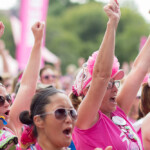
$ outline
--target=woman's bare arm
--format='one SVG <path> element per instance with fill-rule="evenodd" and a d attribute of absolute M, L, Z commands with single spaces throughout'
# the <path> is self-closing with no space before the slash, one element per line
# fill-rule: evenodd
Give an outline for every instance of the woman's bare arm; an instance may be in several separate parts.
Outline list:
<path fill-rule="evenodd" d="M 117 5 L 115 1 L 113 1 L 104 7 L 104 9 L 106 13 L 109 18 L 109 20 L 107 24 L 106 31 L 101 45 L 99 49 L 99 51 L 94 67 L 91 84 L 89 89 L 84 99 L 80 105 L 78 111 L 78 119 L 76 125 L 78 127 L 81 129 L 86 129 L 92 126 L 93 123 L 97 115 L 100 108 L 101 104 L 102 101 L 107 88 L 108 82 L 110 78 L 112 70 L 113 59 L 114 57 L 115 43 L 115 39 L 116 31 L 120 17 L 120 9 L 118 5 Z"/>
<path fill-rule="evenodd" d="M 23 73 L 22 79 L 21 80 L 20 87 L 10 111 L 10 120 L 9 124 L 12 129 L 16 129 L 13 131 L 18 133 L 15 134 L 19 135 L 18 130 L 20 130 L 22 125 L 19 120 L 20 111 L 21 113 L 23 110 L 27 110 L 29 109 L 32 98 L 35 93 L 37 83 L 39 75 L 40 66 L 41 62 L 41 47 L 43 35 L 44 29 L 44 24 L 40 22 L 36 22 L 32 27 L 32 31 L 34 36 L 35 42 L 34 40 L 34 45 L 32 49 L 28 63 Z M 14 125 L 13 127 L 11 126 Z"/>
<path fill-rule="evenodd" d="M 138 91 L 145 76 L 148 71 L 148 69 L 150 65 L 150 36 L 149 36 L 146 43 L 145 44 L 141 51 L 137 57 L 134 62 L 133 67 L 129 74 L 126 78 L 126 80 L 125 80 L 121 90 L 117 97 L 117 102 L 119 106 L 123 109 L 127 115 L 132 105 L 133 104 Z"/>

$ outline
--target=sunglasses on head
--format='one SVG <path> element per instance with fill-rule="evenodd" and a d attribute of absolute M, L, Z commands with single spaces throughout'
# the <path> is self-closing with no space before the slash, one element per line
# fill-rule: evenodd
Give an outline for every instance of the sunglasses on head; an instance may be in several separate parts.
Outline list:
<path fill-rule="evenodd" d="M 4 98 L 4 96 L 0 96 L 0 107 L 4 105 L 5 104 L 5 100 L 11 105 L 12 104 L 12 100 L 10 95 L 6 95 Z"/>
<path fill-rule="evenodd" d="M 69 114 L 70 116 L 72 119 L 72 120 L 76 120 L 77 118 L 77 113 L 75 109 L 67 109 L 63 108 L 60 108 L 56 109 L 57 110 L 51 112 L 47 112 L 42 114 L 36 115 L 38 116 L 51 115 L 51 114 L 55 115 L 55 118 L 59 120 L 63 120 L 66 119 L 66 118 Z"/>
<path fill-rule="evenodd" d="M 55 79 L 57 77 L 54 75 L 47 75 L 43 76 L 44 79 L 49 80 L 51 78 Z"/>

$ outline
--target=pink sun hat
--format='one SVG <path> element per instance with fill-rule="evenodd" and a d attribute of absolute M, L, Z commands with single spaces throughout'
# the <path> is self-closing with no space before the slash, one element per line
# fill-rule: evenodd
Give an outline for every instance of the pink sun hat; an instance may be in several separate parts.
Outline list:
<path fill-rule="evenodd" d="M 89 86 L 91 82 L 92 78 L 93 70 L 94 66 L 98 53 L 98 51 L 95 52 L 91 55 L 93 56 L 90 56 L 87 62 L 83 64 L 82 68 L 77 75 L 73 85 L 72 88 L 73 93 L 77 96 L 81 96 L 83 92 L 83 89 Z M 118 61 L 117 57 L 115 56 L 114 55 L 114 60 L 112 70 L 111 78 L 113 78 L 115 80 L 121 80 L 124 76 L 124 72 L 123 70 L 119 70 L 120 64 Z"/>

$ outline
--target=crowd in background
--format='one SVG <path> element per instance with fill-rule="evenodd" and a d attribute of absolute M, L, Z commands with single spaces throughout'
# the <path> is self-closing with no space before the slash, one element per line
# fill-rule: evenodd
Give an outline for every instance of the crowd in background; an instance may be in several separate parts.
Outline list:
<path fill-rule="evenodd" d="M 77 66 L 74 64 L 69 64 L 66 69 L 66 73 L 63 75 L 61 71 L 61 64 L 60 62 L 59 66 L 55 67 L 55 64 L 47 64 L 42 67 L 40 71 L 38 84 L 37 85 L 37 89 L 42 87 L 43 88 L 49 85 L 53 85 L 54 86 L 58 89 L 61 89 L 65 91 L 67 95 L 69 95 L 72 89 L 72 86 L 74 81 L 77 74 L 80 70 L 85 62 L 85 58 L 82 58 L 82 57 L 78 59 L 78 66 Z M 7 90 L 7 92 L 11 94 L 14 100 L 14 97 L 17 92 L 18 87 L 22 76 L 23 70 L 22 71 L 18 71 L 18 74 L 14 75 L 9 71 L 9 63 L 7 57 L 9 55 L 7 50 L 5 49 L 4 45 L 4 41 L 1 40 L 0 43 L 0 52 L 3 62 L 3 71 L 0 76 L 0 83 L 4 84 Z M 141 96 L 141 88 L 140 88 L 136 98 L 137 99 L 133 105 L 129 113 L 129 117 L 131 120 L 131 122 L 133 122 L 137 120 L 139 115 L 138 112 L 139 104 Z M 132 67 L 132 63 L 134 62 L 124 62 L 121 67 L 121 69 L 123 69 L 125 73 L 125 77 L 121 80 L 121 85 L 130 71 Z M 146 76 L 144 81 L 142 82 L 144 83 L 148 82 L 148 77 Z"/>
<path fill-rule="evenodd" d="M 35 23 L 32 27 L 32 31 L 34 36 L 35 41 L 25 70 L 18 71 L 15 75 L 11 73 L 10 65 L 7 58 L 9 54 L 5 47 L 4 41 L 0 40 L 0 53 L 3 63 L 3 70 L 0 76 L 0 121 L 0 129 L 5 136 L 0 135 L 0 146 L 3 150 L 9 147 L 13 149 L 31 149 L 45 150 L 48 148 L 58 150 L 74 149 L 81 150 L 101 149 L 102 148 L 108 150 L 113 149 L 117 150 L 121 148 L 125 149 L 136 150 L 149 149 L 149 129 L 148 124 L 150 121 L 150 78 L 149 74 L 150 58 L 149 54 L 150 50 L 150 37 L 141 51 L 133 62 L 124 62 L 121 67 L 115 55 L 115 40 L 116 32 L 120 18 L 120 9 L 117 0 L 113 0 L 103 8 L 108 17 L 108 21 L 105 34 L 99 50 L 92 54 L 87 61 L 83 58 L 78 58 L 78 66 L 71 64 L 67 66 L 65 76 L 61 71 L 61 63 L 57 64 L 46 64 L 40 68 L 41 56 L 41 44 L 44 28 L 44 24 L 40 22 Z M 4 25 L 0 21 L 0 36 L 2 36 L 4 31 Z M 5 137 L 7 133 L 11 134 L 11 136 Z M 111 137 L 115 135 L 116 141 Z M 8 139 L 4 142 L 3 138 Z"/>

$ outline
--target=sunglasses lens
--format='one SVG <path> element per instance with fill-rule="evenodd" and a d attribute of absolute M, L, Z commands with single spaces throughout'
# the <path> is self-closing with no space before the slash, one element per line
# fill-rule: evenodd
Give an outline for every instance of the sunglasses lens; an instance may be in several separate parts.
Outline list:
<path fill-rule="evenodd" d="M 6 143 L 2 148 L 2 149 L 6 149 L 8 145 L 8 143 Z"/>
<path fill-rule="evenodd" d="M 0 106 L 3 106 L 5 102 L 5 98 L 2 96 L 0 96 Z"/>
<path fill-rule="evenodd" d="M 8 95 L 7 94 L 6 99 L 9 104 L 12 104 L 12 100 L 10 95 Z"/>
<path fill-rule="evenodd" d="M 120 87 L 120 83 L 121 82 L 117 81 L 116 80 L 115 85 L 118 89 Z"/>
<path fill-rule="evenodd" d="M 57 77 L 54 75 L 50 76 L 54 79 Z"/>
<path fill-rule="evenodd" d="M 49 76 L 47 75 L 43 77 L 47 80 L 49 79 Z"/>
<path fill-rule="evenodd" d="M 8 143 L 9 144 L 13 143 L 13 142 L 12 138 Z"/>
<path fill-rule="evenodd" d="M 74 110 L 70 110 L 70 114 L 73 120 L 76 120 L 77 118 L 77 112 Z"/>
<path fill-rule="evenodd" d="M 108 84 L 107 89 L 111 89 L 113 87 L 113 83 L 112 82 L 108 82 Z"/>
<path fill-rule="evenodd" d="M 67 115 L 67 111 L 64 109 L 57 109 L 55 112 L 55 117 L 60 120 L 64 119 Z"/>

